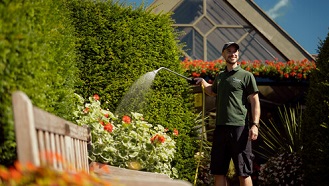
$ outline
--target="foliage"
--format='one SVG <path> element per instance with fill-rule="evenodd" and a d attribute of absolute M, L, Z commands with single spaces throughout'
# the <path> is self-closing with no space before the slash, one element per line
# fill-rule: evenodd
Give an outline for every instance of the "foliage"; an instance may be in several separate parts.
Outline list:
<path fill-rule="evenodd" d="M 277 121 L 272 118 L 269 123 L 265 123 L 262 121 L 263 124 L 259 131 L 259 134 L 264 144 L 259 147 L 260 150 L 255 150 L 255 152 L 263 158 L 268 159 L 273 156 L 274 156 L 278 153 L 284 152 L 287 153 L 293 153 L 295 152 L 300 153 L 302 149 L 302 139 L 301 134 L 303 110 L 302 110 L 301 106 L 297 105 L 296 107 L 289 107 L 288 109 L 284 105 L 282 109 L 279 106 L 278 110 L 280 121 Z"/>
<path fill-rule="evenodd" d="M 90 152 L 89 157 L 92 161 L 106 163 L 115 166 L 126 168 L 141 169 L 150 172 L 155 172 L 167 174 L 169 176 L 176 176 L 176 170 L 171 168 L 171 161 L 173 160 L 175 152 L 175 141 L 170 137 L 179 135 L 177 129 L 166 129 L 160 125 L 153 125 L 145 121 L 142 114 L 136 113 L 131 113 L 131 116 L 124 115 L 121 120 L 110 111 L 102 109 L 98 94 L 93 97 L 89 97 L 89 103 L 78 107 L 80 108 L 76 113 L 78 125 L 85 125 L 90 126 L 92 138 L 92 149 Z M 82 105 L 84 103 L 84 99 L 80 97 Z"/>
<path fill-rule="evenodd" d="M 284 79 L 295 80 L 299 81 L 309 79 L 309 76 L 312 70 L 316 68 L 315 62 L 310 61 L 306 60 L 297 61 L 291 60 L 287 62 L 273 61 L 268 61 L 262 62 L 257 60 L 253 61 L 244 61 L 238 62 L 242 68 L 248 71 L 253 73 L 255 77 L 263 77 L 270 78 L 276 80 L 280 80 Z M 225 69 L 226 64 L 224 60 L 218 60 L 210 61 L 206 62 L 201 60 L 197 60 L 191 61 L 186 59 L 181 63 L 186 72 L 187 75 L 193 77 L 201 77 L 205 78 L 211 83 L 217 73 Z"/>
<path fill-rule="evenodd" d="M 282 153 L 281 153 L 276 156 L 271 157 L 266 164 L 262 165 L 260 169 L 259 180 L 259 185 L 267 186 L 270 185 L 286 185 L 284 186 L 293 185 L 303 185 L 303 170 L 301 169 L 302 163 L 301 156 L 299 155 L 295 152 L 284 152 Z"/>
<path fill-rule="evenodd" d="M 262 157 L 268 161 L 260 167 L 258 180 L 261 185 L 301 185 L 303 178 L 303 172 L 301 169 L 302 161 L 301 156 L 301 152 L 303 148 L 301 134 L 303 111 L 301 107 L 298 105 L 295 107 L 290 107 L 287 109 L 285 105 L 282 111 L 279 107 L 279 117 L 281 122 L 277 122 L 271 119 L 268 124 L 263 123 L 263 124 L 259 131 L 259 135 L 263 141 L 263 145 L 260 145 L 259 150 L 253 150 Z"/>
<path fill-rule="evenodd" d="M 75 34 L 79 40 L 77 49 L 79 54 L 79 66 L 80 72 L 79 77 L 82 81 L 77 86 L 77 93 L 86 99 L 91 95 L 96 93 L 100 95 L 103 107 L 110 110 L 115 111 L 125 95 L 129 90 L 133 83 L 146 73 L 164 67 L 168 68 L 178 73 L 184 73 L 179 63 L 180 51 L 181 47 L 177 39 L 177 35 L 172 26 L 173 22 L 168 14 L 164 14 L 156 15 L 138 6 L 135 10 L 131 7 L 123 7 L 119 4 L 112 1 L 89 1 L 71 0 L 70 5 L 71 17 L 75 27 Z M 193 98 L 186 80 L 164 70 L 160 70 L 156 75 L 151 88 L 146 96 L 145 107 L 141 110 L 133 110 L 136 112 L 143 114 L 148 122 L 153 123 L 157 123 L 167 128 L 177 128 L 180 133 L 176 140 L 177 153 L 172 164 L 178 171 L 179 179 L 188 180 L 192 181 L 194 172 L 196 165 L 194 157 L 196 149 L 196 144 L 193 135 L 196 135 L 192 131 L 194 114 Z M 110 103 L 105 101 L 110 99 Z"/>
<path fill-rule="evenodd" d="M 79 172 L 73 173 L 67 170 L 60 172 L 46 166 L 36 167 L 34 165 L 30 164 L 23 165 L 17 162 L 16 161 L 15 166 L 9 168 L 3 167 L 5 166 L 0 165 L 0 186 L 20 186 L 31 185 L 46 186 L 53 185 L 70 186 L 74 185 L 75 186 L 88 186 L 92 185 L 99 186 L 110 186 L 110 183 L 100 179 L 93 174 L 89 174 L 85 172 Z"/>
<path fill-rule="evenodd" d="M 306 99 L 306 108 L 305 117 L 303 120 L 303 132 L 302 136 L 303 140 L 303 162 L 305 174 L 305 185 L 329 185 L 329 181 L 326 174 L 329 172 L 329 127 L 328 129 L 329 121 L 329 93 L 328 95 L 329 89 L 329 32 L 326 39 L 320 43 L 319 50 L 319 54 L 317 60 L 317 67 L 312 74 L 310 81 L 310 87 L 309 87 Z"/>
<path fill-rule="evenodd" d="M 75 39 L 72 35 L 73 29 L 67 15 L 67 11 L 62 1 L 49 1 L 37 0 L 33 1 L 15 0 L 10 1 L 1 1 L 0 6 L 0 102 L 0 164 L 5 165 L 11 165 L 16 158 L 16 146 L 14 133 L 13 116 L 11 105 L 11 95 L 13 91 L 20 90 L 25 92 L 31 99 L 35 105 L 50 112 L 67 119 L 71 121 L 73 111 L 72 96 L 74 91 L 75 75 L 77 69 L 75 66 L 75 56 L 74 47 Z"/>

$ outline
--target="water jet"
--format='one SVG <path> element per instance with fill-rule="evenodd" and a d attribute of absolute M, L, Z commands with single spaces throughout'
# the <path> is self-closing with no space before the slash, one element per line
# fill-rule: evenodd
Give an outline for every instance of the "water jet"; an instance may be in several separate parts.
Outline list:
<path fill-rule="evenodd" d="M 125 94 L 117 108 L 115 112 L 115 114 L 121 114 L 133 112 L 140 112 L 141 109 L 145 106 L 144 103 L 145 97 L 150 89 L 153 82 L 158 71 L 162 70 L 162 69 L 172 73 L 187 80 L 190 84 L 194 84 L 195 82 L 193 78 L 190 78 L 176 72 L 164 67 L 161 67 L 156 70 L 148 72 L 135 81 L 126 94 Z"/>

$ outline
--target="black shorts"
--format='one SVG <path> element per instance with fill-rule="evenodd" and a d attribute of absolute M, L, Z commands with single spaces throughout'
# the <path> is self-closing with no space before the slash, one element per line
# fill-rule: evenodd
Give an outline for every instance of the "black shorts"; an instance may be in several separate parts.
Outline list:
<path fill-rule="evenodd" d="M 249 140 L 249 129 L 248 124 L 244 126 L 216 126 L 213 136 L 213 143 L 211 153 L 211 164 L 210 166 L 211 174 L 218 175 L 226 175 L 229 167 L 230 162 L 231 158 L 233 161 L 236 173 L 239 176 L 250 176 L 252 173 L 252 164 L 254 157 L 252 151 L 251 140 Z"/>

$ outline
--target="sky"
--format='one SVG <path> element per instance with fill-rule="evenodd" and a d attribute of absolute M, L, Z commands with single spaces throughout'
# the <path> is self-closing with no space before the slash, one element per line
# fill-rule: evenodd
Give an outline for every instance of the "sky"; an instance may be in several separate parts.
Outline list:
<path fill-rule="evenodd" d="M 329 6 L 329 0 L 254 0 L 255 3 L 265 12 L 286 32 L 301 46 L 307 51 L 311 54 L 317 54 L 318 52 L 319 42 L 325 40 L 329 32 L 329 14 L 328 10 Z M 136 6 L 139 6 L 143 0 L 119 0 L 122 2 L 131 3 Z M 145 4 L 147 5 L 151 4 L 154 0 L 144 0 Z"/>

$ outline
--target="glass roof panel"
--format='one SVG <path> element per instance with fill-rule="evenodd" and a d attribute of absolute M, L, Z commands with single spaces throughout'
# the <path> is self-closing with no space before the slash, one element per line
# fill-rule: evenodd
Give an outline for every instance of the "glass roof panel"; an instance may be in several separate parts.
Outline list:
<path fill-rule="evenodd" d="M 196 59 L 203 59 L 204 57 L 204 56 L 203 37 L 196 31 L 193 28 L 189 27 L 182 27 L 177 29 L 180 31 L 183 31 L 185 34 L 179 38 L 180 41 L 186 45 L 184 49 L 184 50 L 191 58 Z"/>
<path fill-rule="evenodd" d="M 173 10 L 174 14 L 172 16 L 176 24 L 191 24 L 203 14 L 203 0 L 183 0 L 179 5 L 178 7 Z"/>
<path fill-rule="evenodd" d="M 208 17 L 216 23 L 214 24 L 225 25 L 248 25 L 248 23 L 244 20 L 242 16 L 241 16 L 229 6 L 228 6 L 226 2 L 222 0 L 207 0 L 207 14 L 206 12 L 207 17 Z"/>

